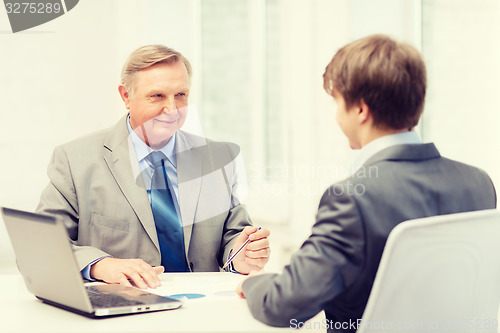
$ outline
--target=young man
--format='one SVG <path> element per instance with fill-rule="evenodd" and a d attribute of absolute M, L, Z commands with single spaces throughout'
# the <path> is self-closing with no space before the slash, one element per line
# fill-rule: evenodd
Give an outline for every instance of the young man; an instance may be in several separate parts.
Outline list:
<path fill-rule="evenodd" d="M 236 145 L 211 141 L 180 130 L 186 118 L 190 86 L 191 68 L 188 60 L 179 52 L 161 45 L 148 45 L 135 50 L 124 65 L 118 90 L 128 113 L 112 128 L 89 135 L 56 148 L 48 170 L 50 183 L 42 194 L 38 211 L 57 215 L 66 224 L 83 277 L 128 285 L 131 279 L 139 288 L 156 287 L 160 284 L 158 276 L 161 272 L 218 271 L 231 254 L 250 237 L 251 241 L 244 251 L 234 259 L 232 269 L 245 274 L 263 267 L 269 257 L 268 230 L 253 228 L 245 208 L 238 200 L 238 177 L 235 159 L 240 151 Z"/>
<path fill-rule="evenodd" d="M 424 62 L 418 51 L 410 45 L 399 43 L 386 36 L 374 35 L 353 42 L 341 48 L 332 59 L 324 74 L 324 88 L 337 102 L 337 122 L 349 140 L 351 148 L 361 150 L 353 176 L 329 188 L 321 199 L 312 233 L 280 274 L 266 274 L 248 277 L 238 288 L 237 292 L 247 299 L 251 311 L 257 319 L 274 326 L 288 326 L 307 320 L 324 309 L 331 333 L 340 326 L 342 332 L 355 332 L 357 320 L 361 318 L 369 296 L 386 240 L 392 229 L 401 222 L 412 219 L 444 214 L 496 208 L 495 189 L 488 175 L 480 169 L 441 157 L 433 143 L 423 144 L 414 129 L 423 111 L 426 88 L 426 72 Z"/>

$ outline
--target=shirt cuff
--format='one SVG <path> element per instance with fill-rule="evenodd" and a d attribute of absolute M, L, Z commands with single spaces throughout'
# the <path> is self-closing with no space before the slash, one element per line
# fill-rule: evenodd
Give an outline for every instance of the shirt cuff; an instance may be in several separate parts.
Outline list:
<path fill-rule="evenodd" d="M 86 280 L 93 281 L 97 281 L 97 280 L 90 277 L 90 270 L 92 265 L 105 258 L 109 257 L 111 256 L 104 256 L 102 257 L 97 259 L 92 262 L 85 267 L 81 270 L 82 277 Z"/>

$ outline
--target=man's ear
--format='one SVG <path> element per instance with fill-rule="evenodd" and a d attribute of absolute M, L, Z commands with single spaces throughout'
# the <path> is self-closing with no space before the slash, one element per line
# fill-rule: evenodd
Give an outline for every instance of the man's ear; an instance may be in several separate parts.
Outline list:
<path fill-rule="evenodd" d="M 371 118 L 372 117 L 370 108 L 369 107 L 364 101 L 362 98 L 359 102 L 357 110 L 358 114 L 358 119 L 360 124 L 364 124 L 368 122 Z"/>
<path fill-rule="evenodd" d="M 121 97 L 125 105 L 126 109 L 130 109 L 130 96 L 128 91 L 126 87 L 122 84 L 121 83 L 118 87 L 118 90 Z"/>

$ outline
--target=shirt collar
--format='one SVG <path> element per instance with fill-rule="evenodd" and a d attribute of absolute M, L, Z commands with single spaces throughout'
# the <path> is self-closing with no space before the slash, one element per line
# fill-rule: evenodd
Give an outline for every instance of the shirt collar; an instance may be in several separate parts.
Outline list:
<path fill-rule="evenodd" d="M 150 154 L 154 150 L 149 147 L 137 134 L 132 128 L 130 124 L 130 115 L 128 115 L 127 120 L 127 128 L 134 146 L 135 151 L 137 156 L 137 160 L 140 162 Z M 164 153 L 171 163 L 176 167 L 175 144 L 176 136 L 176 132 L 174 134 L 165 146 L 158 150 Z"/>
<path fill-rule="evenodd" d="M 399 133 L 383 136 L 372 141 L 363 147 L 355 157 L 351 163 L 349 170 L 352 175 L 369 159 L 377 153 L 385 149 L 396 145 L 409 144 L 421 144 L 422 141 L 418 133 L 414 131 L 409 131 L 405 132 Z"/>

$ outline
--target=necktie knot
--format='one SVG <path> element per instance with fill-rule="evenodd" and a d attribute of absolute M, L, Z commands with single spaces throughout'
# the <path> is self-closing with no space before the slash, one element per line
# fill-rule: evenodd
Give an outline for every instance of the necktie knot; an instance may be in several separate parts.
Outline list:
<path fill-rule="evenodd" d="M 162 166 L 162 160 L 163 162 L 166 158 L 165 154 L 163 152 L 159 151 L 152 151 L 148 156 L 148 158 L 153 165 L 155 169 L 161 166 Z"/>

